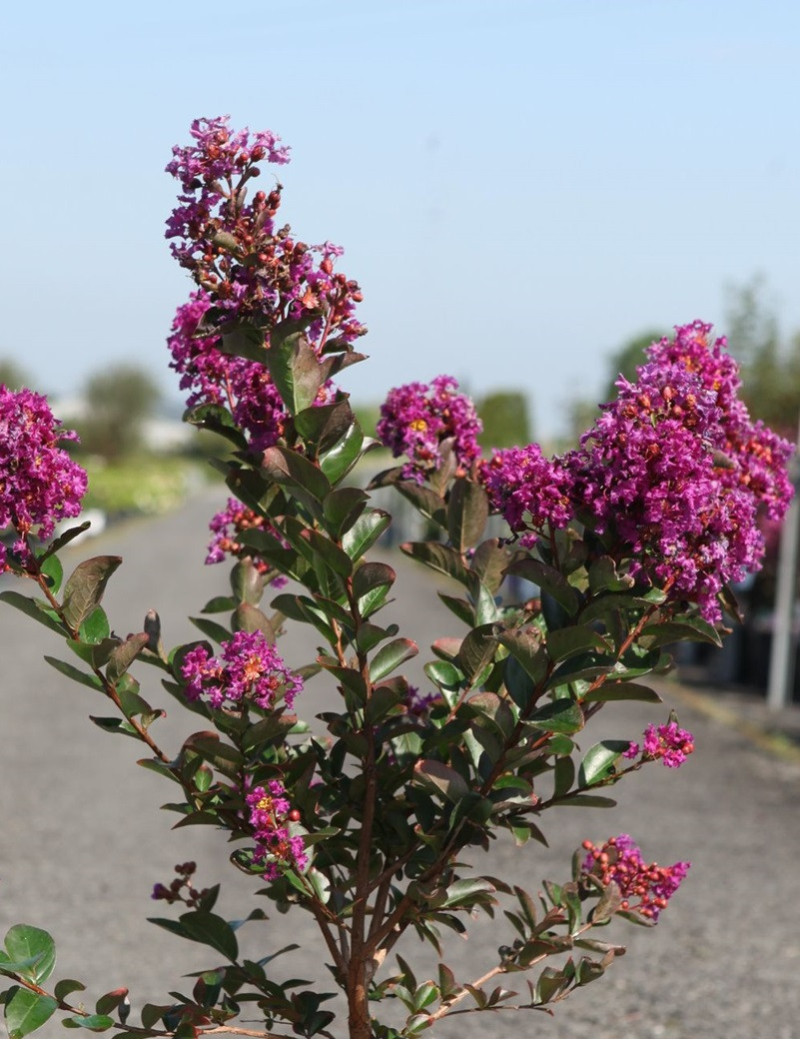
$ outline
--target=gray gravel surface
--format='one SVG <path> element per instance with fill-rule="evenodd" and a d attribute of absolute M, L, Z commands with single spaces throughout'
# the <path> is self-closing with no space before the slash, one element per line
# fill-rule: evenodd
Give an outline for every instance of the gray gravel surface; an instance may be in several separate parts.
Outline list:
<path fill-rule="evenodd" d="M 539 1013 L 468 1014 L 442 1022 L 433 1035 L 442 1037 L 796 1037 L 800 1034 L 800 942 L 794 885 L 800 860 L 800 760 L 753 741 L 751 729 L 734 726 L 738 702 L 722 718 L 697 709 L 703 698 L 683 702 L 679 686 L 664 682 L 664 695 L 695 735 L 698 753 L 678 772 L 651 765 L 616 788 L 618 808 L 604 811 L 562 808 L 545 825 L 551 847 L 531 843 L 521 850 L 499 839 L 488 860 L 475 856 L 475 867 L 536 890 L 542 879 L 567 880 L 571 853 L 586 836 L 598 841 L 623 831 L 634 835 L 647 857 L 662 862 L 692 859 L 690 875 L 655 930 L 619 924 L 608 937 L 627 945 L 628 953 L 601 979 L 557 1006 L 555 1018 Z M 166 1002 L 169 989 L 190 988 L 181 975 L 214 965 L 214 952 L 182 941 L 146 922 L 146 916 L 170 916 L 170 908 L 149 899 L 154 881 L 170 882 L 173 864 L 195 858 L 200 886 L 224 881 L 219 911 L 230 918 L 245 916 L 252 907 L 253 883 L 231 867 L 220 835 L 209 828 L 170 829 L 176 818 L 158 807 L 173 797 L 171 784 L 134 764 L 143 753 L 134 741 L 106 735 L 86 718 L 106 711 L 89 690 L 71 683 L 42 662 L 42 652 L 67 657 L 55 635 L 0 603 L 0 707 L 4 750 L 0 762 L 0 927 L 21 921 L 49 928 L 58 943 L 56 978 L 73 977 L 86 982 L 89 999 L 120 985 L 129 985 L 135 1010 L 146 1001 Z M 168 645 L 198 637 L 185 618 L 226 587 L 227 568 L 202 566 L 208 517 L 217 503 L 206 494 L 166 518 L 115 528 L 65 557 L 72 563 L 95 553 L 121 553 L 126 563 L 110 582 L 105 603 L 116 632 L 139 631 L 147 608 L 159 609 Z M 293 941 L 304 950 L 274 963 L 277 975 L 303 974 L 330 989 L 322 945 L 303 915 L 274 913 L 268 922 L 250 924 L 239 933 L 252 954 L 262 955 Z M 458 624 L 437 605 L 433 578 L 399 559 L 396 603 L 386 611 L 424 648 L 438 635 L 458 633 Z M 475 920 L 468 943 L 454 937 L 445 957 L 463 981 L 482 974 L 509 938 L 503 915 Z M 666 709 L 637 705 L 608 706 L 585 735 L 584 747 L 604 737 L 635 739 L 649 721 L 665 719 Z M 144 695 L 170 713 L 153 730 L 163 747 L 173 752 L 198 721 L 159 690 L 157 672 L 139 666 Z M 298 665 L 314 657 L 314 635 L 295 629 L 281 647 L 289 663 Z M 323 708 L 330 693 L 315 680 L 297 707 L 309 718 Z M 54 1019 L 43 1032 L 74 1037 Z M 2 588 L 17 584 L 0 578 Z"/>

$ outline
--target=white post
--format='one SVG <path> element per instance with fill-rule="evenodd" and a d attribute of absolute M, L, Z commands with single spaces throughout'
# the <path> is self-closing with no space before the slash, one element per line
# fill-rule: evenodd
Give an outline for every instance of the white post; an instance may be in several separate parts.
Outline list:
<path fill-rule="evenodd" d="M 798 544 L 800 533 L 800 515 L 798 459 L 797 448 L 791 464 L 795 493 L 784 520 L 780 538 L 776 594 L 767 697 L 767 705 L 772 710 L 778 710 L 790 703 L 793 692 L 797 641 L 794 634 L 794 617 L 797 582 Z M 800 444 L 800 427 L 798 433 L 798 444 Z"/>

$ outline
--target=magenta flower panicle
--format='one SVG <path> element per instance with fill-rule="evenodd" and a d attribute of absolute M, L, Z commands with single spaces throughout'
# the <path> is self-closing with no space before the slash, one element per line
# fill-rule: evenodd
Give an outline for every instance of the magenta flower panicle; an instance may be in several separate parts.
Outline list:
<path fill-rule="evenodd" d="M 264 364 L 223 351 L 221 335 L 228 328 L 245 323 L 262 331 L 267 347 L 271 330 L 284 321 L 296 321 L 305 326 L 308 339 L 318 357 L 325 350 L 345 350 L 367 330 L 355 317 L 355 309 L 362 297 L 358 284 L 333 269 L 343 249 L 329 242 L 311 246 L 294 238 L 288 226 L 277 228 L 275 218 L 281 203 L 281 185 L 277 184 L 269 191 L 258 190 L 248 199 L 249 184 L 260 176 L 262 163 L 285 164 L 289 153 L 272 132 L 232 131 L 226 117 L 196 120 L 192 125 L 193 144 L 185 148 L 176 147 L 166 170 L 181 182 L 182 194 L 166 225 L 173 255 L 190 272 L 198 288 L 186 304 L 178 308 L 168 343 L 182 389 L 189 390 L 188 407 L 209 403 L 226 406 L 256 451 L 272 446 L 282 436 L 286 410 Z"/>
<path fill-rule="evenodd" d="M 623 756 L 628 759 L 637 759 L 641 753 L 643 762 L 661 760 L 667 768 L 678 768 L 695 749 L 694 738 L 690 732 L 679 727 L 677 722 L 673 718 L 668 723 L 657 727 L 650 723 L 643 734 L 643 745 L 632 742 Z"/>
<path fill-rule="evenodd" d="M 269 643 L 262 632 L 237 631 L 229 641 L 222 641 L 222 654 L 213 657 L 207 645 L 201 643 L 192 648 L 183 659 L 181 671 L 185 684 L 185 697 L 191 701 L 203 699 L 214 708 L 242 705 L 251 702 L 264 710 L 275 710 L 281 697 L 289 710 L 293 708 L 294 698 L 302 689 L 302 680 L 288 669 L 276 648 Z"/>
<path fill-rule="evenodd" d="M 264 868 L 262 876 L 268 881 L 275 880 L 288 869 L 302 872 L 309 864 L 302 835 L 290 834 L 290 824 L 299 820 L 300 812 L 291 808 L 282 783 L 277 780 L 270 780 L 263 786 L 258 786 L 247 792 L 246 801 L 250 810 L 249 823 L 253 827 L 256 843 L 255 862 L 262 864 Z"/>
<path fill-rule="evenodd" d="M 527 545 L 532 544 L 543 530 L 565 528 L 572 518 L 574 510 L 571 499 L 572 481 L 570 471 L 558 458 L 550 460 L 544 456 L 539 445 L 534 443 L 523 448 L 517 447 L 495 451 L 481 466 L 480 477 L 488 493 L 492 508 L 503 516 L 512 531 L 522 535 L 521 542 Z"/>
<path fill-rule="evenodd" d="M 458 394 L 458 382 L 451 376 L 442 375 L 434 379 L 429 385 L 415 382 L 392 389 L 381 407 L 381 417 L 375 429 L 379 440 L 392 451 L 394 457 L 407 456 L 409 460 L 403 467 L 403 478 L 422 483 L 429 474 L 440 468 L 444 458 L 443 449 L 445 441 L 451 445 L 457 466 L 466 470 L 480 457 L 480 449 L 476 439 L 483 428 L 472 402 L 466 395 Z"/>
<path fill-rule="evenodd" d="M 52 536 L 55 525 L 59 520 L 78 516 L 81 510 L 81 500 L 87 488 L 86 472 L 59 446 L 59 442 L 79 439 L 73 431 L 65 430 L 53 416 L 45 397 L 25 388 L 15 392 L 0 384 L 0 529 L 11 527 L 16 533 L 13 550 L 23 566 L 31 561 L 27 538 L 32 532 L 45 541 Z M 6 547 L 0 542 L 0 573 L 8 569 Z"/>
<path fill-rule="evenodd" d="M 588 840 L 583 842 L 583 848 L 588 852 L 581 868 L 584 874 L 594 876 L 605 887 L 612 883 L 616 885 L 622 898 L 620 909 L 637 913 L 655 923 L 685 877 L 691 864 L 684 860 L 667 867 L 660 867 L 657 863 L 645 864 L 640 851 L 628 834 L 621 834 L 609 839 L 599 847 Z"/>
<path fill-rule="evenodd" d="M 611 531 L 618 542 L 618 552 L 630 557 L 630 573 L 669 592 L 670 600 L 696 602 L 703 617 L 714 624 L 722 618 L 718 598 L 723 587 L 760 568 L 765 545 L 759 522 L 763 513 L 774 519 L 783 516 L 793 491 L 786 470 L 793 446 L 753 420 L 736 396 L 740 384 L 736 364 L 725 352 L 725 339 L 710 340 L 711 326 L 696 322 L 676 329 L 675 337 L 653 343 L 634 383 L 619 379 L 619 394 L 582 440 L 580 449 L 563 458 L 573 477 L 572 495 L 577 513 L 599 532 Z"/>

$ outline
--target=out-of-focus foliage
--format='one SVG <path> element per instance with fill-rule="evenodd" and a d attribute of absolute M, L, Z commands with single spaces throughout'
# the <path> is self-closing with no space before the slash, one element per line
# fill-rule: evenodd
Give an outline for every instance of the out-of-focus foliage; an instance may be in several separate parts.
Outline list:
<path fill-rule="evenodd" d="M 87 412 L 84 418 L 76 422 L 84 450 L 111 459 L 133 454 L 142 447 L 143 423 L 154 413 L 160 398 L 160 391 L 157 383 L 147 372 L 134 365 L 121 365 L 101 371 L 89 377 L 85 390 Z"/>
<path fill-rule="evenodd" d="M 497 391 L 487 395 L 478 401 L 476 407 L 483 426 L 483 433 L 477 438 L 483 448 L 502 448 L 529 443 L 531 436 L 531 426 L 529 418 L 528 403 L 525 395 L 517 391 Z"/>
<path fill-rule="evenodd" d="M 763 276 L 756 276 L 746 283 L 730 287 L 728 291 L 728 308 L 726 320 L 729 348 L 740 364 L 743 385 L 742 396 L 754 418 L 762 420 L 785 435 L 793 435 L 796 430 L 800 411 L 800 332 L 795 332 L 787 339 L 781 338 L 774 308 L 765 297 L 766 288 Z"/>

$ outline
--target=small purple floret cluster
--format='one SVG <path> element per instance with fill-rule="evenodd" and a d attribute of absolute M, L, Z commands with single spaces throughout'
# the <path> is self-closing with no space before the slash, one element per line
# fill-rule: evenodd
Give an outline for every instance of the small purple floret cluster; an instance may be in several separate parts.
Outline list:
<path fill-rule="evenodd" d="M 287 669 L 281 656 L 260 631 L 253 632 L 237 631 L 229 641 L 222 641 L 222 653 L 218 657 L 211 654 L 207 645 L 200 643 L 186 654 L 181 669 L 185 684 L 185 695 L 190 702 L 203 698 L 215 709 L 252 702 L 265 711 L 274 708 L 281 695 L 289 709 L 293 708 L 294 698 L 302 689 L 302 680 Z"/>
<path fill-rule="evenodd" d="M 42 539 L 50 539 L 57 521 L 78 516 L 81 510 L 81 500 L 87 489 L 87 474 L 59 445 L 60 441 L 78 440 L 74 431 L 64 430 L 53 416 L 45 398 L 26 388 L 13 392 L 0 383 L 0 530 L 9 526 L 15 530 L 17 536 L 12 549 L 23 565 L 28 562 L 30 554 L 26 538 L 33 530 Z M 0 542 L 0 573 L 8 569 L 6 547 Z"/>
<path fill-rule="evenodd" d="M 519 541 L 524 545 L 530 545 L 537 539 L 537 534 L 547 526 L 557 530 L 566 527 L 573 516 L 573 505 L 571 499 L 572 478 L 569 470 L 559 458 L 549 459 L 544 456 L 539 445 L 535 443 L 527 446 L 498 450 L 482 465 L 481 476 L 494 509 L 502 514 L 513 531 L 522 533 Z"/>
<path fill-rule="evenodd" d="M 294 814 L 281 781 L 271 780 L 264 786 L 256 786 L 245 797 L 250 810 L 249 822 L 254 829 L 256 844 L 255 861 L 264 865 L 263 877 L 267 880 L 275 880 L 288 869 L 303 871 L 307 865 L 308 858 L 304 850 L 304 842 L 302 836 L 289 834 L 288 822 Z"/>
<path fill-rule="evenodd" d="M 267 530 L 275 537 L 282 541 L 281 537 L 262 516 L 247 507 L 237 499 L 230 497 L 227 501 L 225 508 L 214 515 L 208 525 L 212 535 L 205 562 L 210 565 L 223 562 L 226 558 L 248 556 L 261 574 L 267 574 L 273 569 L 258 554 L 256 550 L 242 544 L 239 540 L 243 532 L 254 529 Z M 289 579 L 279 574 L 271 578 L 270 583 L 275 589 L 284 587 Z"/>
<path fill-rule="evenodd" d="M 268 191 L 257 191 L 248 199 L 249 183 L 261 176 L 261 163 L 286 164 L 289 152 L 272 132 L 232 131 L 226 117 L 196 120 L 190 129 L 194 142 L 186 148 L 175 147 L 167 171 L 182 183 L 179 203 L 166 223 L 173 256 L 190 272 L 198 288 L 176 314 L 168 343 L 190 407 L 208 403 L 227 406 L 256 451 L 273 445 L 281 436 L 287 413 L 265 366 L 260 362 L 223 352 L 221 332 L 245 321 L 266 334 L 284 320 L 307 320 L 309 341 L 319 355 L 334 340 L 347 345 L 366 331 L 353 315 L 361 294 L 358 284 L 333 270 L 342 249 L 328 242 L 313 247 L 294 239 L 288 226 L 277 228 L 275 218 L 281 203 L 281 186 L 277 183 Z"/>
<path fill-rule="evenodd" d="M 643 761 L 661 760 L 667 768 L 676 768 L 683 764 L 688 756 L 695 750 L 694 737 L 689 731 L 680 728 L 675 720 L 657 727 L 651 723 L 644 732 L 642 746 L 633 741 L 623 756 L 628 759 L 637 759 L 641 753 Z"/>
<path fill-rule="evenodd" d="M 409 460 L 403 467 L 403 477 L 420 483 L 442 465 L 445 444 L 450 446 L 458 466 L 466 470 L 480 455 L 477 437 L 483 429 L 473 404 L 468 397 L 457 392 L 458 384 L 454 378 L 445 375 L 435 378 L 430 385 L 414 382 L 391 390 L 381 408 L 381 417 L 375 430 L 380 441 L 392 451 L 394 458 L 405 454 Z"/>
<path fill-rule="evenodd" d="M 668 867 L 662 867 L 655 863 L 645 864 L 640 849 L 626 833 L 608 839 L 600 848 L 587 840 L 582 844 L 588 853 L 582 867 L 583 873 L 596 875 L 604 886 L 614 883 L 618 886 L 622 898 L 621 909 L 638 913 L 655 923 L 671 897 L 677 890 L 688 871 L 690 863 L 683 860 Z"/>

